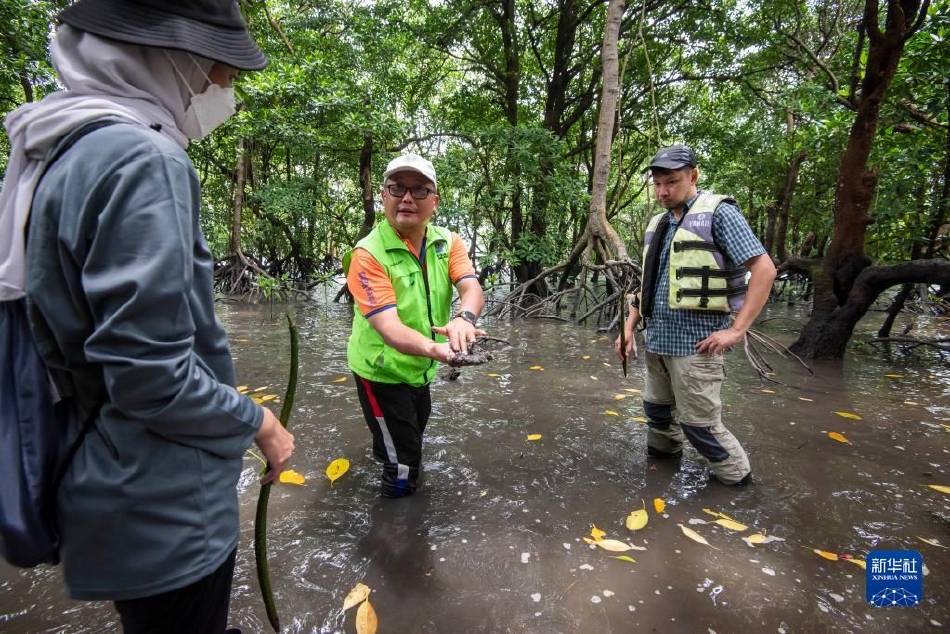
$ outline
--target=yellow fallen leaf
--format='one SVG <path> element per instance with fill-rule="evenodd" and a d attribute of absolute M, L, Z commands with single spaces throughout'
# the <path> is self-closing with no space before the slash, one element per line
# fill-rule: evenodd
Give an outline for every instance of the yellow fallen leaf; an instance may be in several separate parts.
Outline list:
<path fill-rule="evenodd" d="M 583 541 L 590 545 L 596 545 L 597 541 L 597 540 L 590 538 L 586 537 L 582 537 Z"/>
<path fill-rule="evenodd" d="M 858 566 L 866 570 L 866 562 L 865 560 L 849 557 L 842 557 L 842 560 L 849 562 Z"/>
<path fill-rule="evenodd" d="M 605 532 L 596 527 L 596 525 L 592 525 L 591 536 L 595 541 L 600 541 L 606 534 Z"/>
<path fill-rule="evenodd" d="M 344 601 L 343 612 L 361 603 L 367 599 L 371 591 L 369 587 L 362 583 L 357 583 L 350 591 L 347 595 Z"/>
<path fill-rule="evenodd" d="M 534 365 L 536 366 L 532 366 L 528 369 L 533 370 L 542 370 L 543 372 L 544 368 L 543 367 L 539 365 Z"/>
<path fill-rule="evenodd" d="M 375 611 L 367 598 L 359 607 L 356 616 L 355 623 L 357 634 L 375 634 L 378 627 L 378 620 Z"/>
<path fill-rule="evenodd" d="M 331 489 L 333 483 L 349 470 L 350 464 L 346 458 L 340 458 L 331 462 L 331 463 L 326 470 L 326 474 L 331 483 Z"/>
<path fill-rule="evenodd" d="M 303 485 L 305 482 L 305 477 L 301 474 L 295 471 L 291 470 L 286 470 L 281 473 L 280 478 L 280 482 L 299 485 Z"/>
<path fill-rule="evenodd" d="M 858 420 L 862 420 L 862 417 L 856 414 L 845 412 L 836 411 L 835 414 L 839 416 L 844 418 Z"/>
<path fill-rule="evenodd" d="M 697 542 L 711 547 L 718 550 L 718 549 L 710 544 L 705 538 L 695 531 L 689 528 L 682 524 L 679 525 L 684 534 L 689 538 Z"/>
<path fill-rule="evenodd" d="M 710 515 L 718 518 L 722 518 L 727 520 L 736 521 L 728 515 L 719 512 L 713 511 L 705 507 L 702 511 Z"/>
<path fill-rule="evenodd" d="M 239 342 L 249 342 L 250 340 L 246 338 L 239 338 L 234 340 L 234 341 Z"/>
<path fill-rule="evenodd" d="M 276 398 L 276 395 L 272 394 L 267 394 L 269 395 L 264 395 L 260 397 L 260 400 L 263 404 L 263 402 L 267 402 Z"/>
<path fill-rule="evenodd" d="M 263 387 L 259 387 L 253 390 L 253 392 L 259 392 L 267 389 L 267 386 L 261 386 Z"/>
<path fill-rule="evenodd" d="M 538 440 L 542 438 L 542 434 L 530 434 L 525 438 L 529 441 L 534 441 Z"/>
<path fill-rule="evenodd" d="M 799 397 L 798 396 L 799 400 L 807 402 L 813 402 L 813 399 L 804 397 Z"/>
<path fill-rule="evenodd" d="M 591 375 L 590 376 L 591 379 L 597 381 L 595 380 L 600 380 L 595 376 Z"/>
<path fill-rule="evenodd" d="M 760 392 L 768 394 L 773 394 L 775 393 L 774 390 L 768 389 L 761 389 Z"/>
<path fill-rule="evenodd" d="M 758 544 L 764 543 L 768 541 L 768 536 L 761 534 L 753 534 L 748 537 L 748 541 L 751 543 Z"/>
<path fill-rule="evenodd" d="M 888 378 L 901 378 L 905 375 L 899 374 L 885 374 L 884 376 Z"/>
<path fill-rule="evenodd" d="M 950 548 L 950 547 L 946 546 L 942 544 L 936 539 L 930 539 L 919 536 L 918 535 L 918 539 L 930 545 L 941 548 L 946 549 Z"/>
<path fill-rule="evenodd" d="M 733 520 L 721 518 L 713 522 L 731 530 L 740 532 L 748 529 L 747 526 Z"/>
<path fill-rule="evenodd" d="M 828 560 L 833 561 L 838 561 L 839 557 L 837 554 L 812 548 L 810 548 L 814 553 Z"/>
<path fill-rule="evenodd" d="M 496 373 L 489 373 L 488 376 L 490 377 L 497 378 L 501 377 L 501 375 Z"/>
<path fill-rule="evenodd" d="M 612 539 L 602 539 L 596 541 L 596 545 L 599 547 L 612 552 L 623 552 L 633 550 L 634 547 L 624 542 Z"/>
<path fill-rule="evenodd" d="M 344 382 L 348 379 L 347 378 L 346 376 L 342 376 L 331 381 L 333 383 L 339 383 Z"/>
<path fill-rule="evenodd" d="M 626 555 L 621 555 L 617 556 L 610 556 L 613 558 L 624 561 L 632 563 L 636 563 L 636 560 Z"/>
<path fill-rule="evenodd" d="M 835 432 L 829 432 L 828 437 L 839 442 L 844 443 L 851 444 L 849 440 L 846 439 L 846 437 L 839 433 Z"/>
<path fill-rule="evenodd" d="M 915 406 L 919 404 L 917 402 L 909 401 L 904 401 L 903 403 L 904 405 L 908 405 Z"/>
<path fill-rule="evenodd" d="M 640 393 L 640 391 L 639 389 L 631 388 L 625 388 L 625 392 L 626 391 L 633 393 Z"/>
<path fill-rule="evenodd" d="M 246 385 L 241 385 L 243 386 L 239 386 L 235 389 L 239 392 L 243 393 L 247 391 L 248 390 L 248 386 Z"/>
<path fill-rule="evenodd" d="M 950 494 L 950 486 L 938 485 L 934 485 L 932 484 L 927 486 L 941 492 L 948 494 Z"/>
<path fill-rule="evenodd" d="M 590 355 L 586 355 L 581 358 L 584 360 L 589 360 L 591 358 Z"/>
<path fill-rule="evenodd" d="M 648 421 L 646 418 L 642 417 L 634 417 L 629 420 L 643 423 L 647 423 Z"/>
<path fill-rule="evenodd" d="M 626 518 L 625 523 L 626 528 L 632 531 L 640 530 L 645 527 L 648 522 L 648 514 L 645 508 L 645 503 L 641 501 L 643 505 L 641 509 L 632 511 Z"/>
<path fill-rule="evenodd" d="M 660 514 L 664 512 L 666 505 L 665 501 L 661 498 L 655 498 L 653 502 L 656 513 Z"/>
<path fill-rule="evenodd" d="M 619 416 L 619 413 L 615 411 L 611 410 L 605 410 L 605 414 L 615 416 Z"/>
<path fill-rule="evenodd" d="M 624 394 L 617 394 L 613 397 L 615 401 L 616 400 L 622 400 L 628 397 Z"/>

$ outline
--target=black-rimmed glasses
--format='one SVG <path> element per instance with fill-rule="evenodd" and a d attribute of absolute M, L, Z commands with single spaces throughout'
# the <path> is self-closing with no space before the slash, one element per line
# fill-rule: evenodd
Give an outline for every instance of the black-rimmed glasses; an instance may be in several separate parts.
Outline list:
<path fill-rule="evenodd" d="M 413 199 L 422 200 L 426 199 L 430 193 L 437 193 L 436 191 L 423 186 L 414 187 L 408 188 L 402 185 L 396 184 L 388 184 L 386 188 L 390 195 L 400 199 L 405 196 L 406 192 L 409 191 Z"/>

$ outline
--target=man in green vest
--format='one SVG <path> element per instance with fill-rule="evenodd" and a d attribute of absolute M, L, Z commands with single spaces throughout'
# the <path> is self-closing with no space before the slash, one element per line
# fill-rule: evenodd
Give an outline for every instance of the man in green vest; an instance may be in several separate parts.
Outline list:
<path fill-rule="evenodd" d="M 384 173 L 381 194 L 386 219 L 343 257 L 348 288 L 354 297 L 354 319 L 347 352 L 349 368 L 354 372 L 362 410 L 373 437 L 373 455 L 382 463 L 381 494 L 387 497 L 402 497 L 413 493 L 419 484 L 423 433 L 431 411 L 430 386 L 439 362 L 451 363 L 458 353 L 464 354 L 482 331 L 475 326 L 485 300 L 464 241 L 455 233 L 428 223 L 439 205 L 436 174 L 431 162 L 415 154 L 406 154 L 391 161 Z M 453 285 L 461 298 L 457 310 L 452 313 Z"/>
<path fill-rule="evenodd" d="M 619 336 L 614 346 L 621 359 L 635 353 L 634 329 L 642 317 L 646 326 L 646 367 L 643 403 L 648 420 L 647 451 L 650 458 L 680 458 L 686 439 L 709 463 L 710 470 L 722 483 L 743 485 L 751 482 L 751 467 L 745 451 L 730 431 L 722 424 L 720 390 L 724 377 L 723 352 L 740 343 L 767 300 L 776 274 L 774 264 L 740 212 L 734 199 L 697 190 L 698 171 L 695 153 L 683 144 L 661 149 L 649 165 L 657 201 L 666 209 L 649 222 L 644 245 L 642 289 L 632 304 L 624 326 L 626 347 L 622 349 Z"/>

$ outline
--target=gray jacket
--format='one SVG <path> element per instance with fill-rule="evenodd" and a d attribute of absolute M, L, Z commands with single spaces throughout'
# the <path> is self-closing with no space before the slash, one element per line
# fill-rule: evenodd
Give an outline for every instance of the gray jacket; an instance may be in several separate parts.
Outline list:
<path fill-rule="evenodd" d="M 104 401 L 93 430 L 86 436 L 58 493 L 58 511 L 65 581 L 72 598 L 122 600 L 145 597 L 184 587 L 213 572 L 238 544 L 238 502 L 236 488 L 245 452 L 263 421 L 263 409 L 234 389 L 235 375 L 226 335 L 214 312 L 213 260 L 199 225 L 200 198 L 198 177 L 186 153 L 164 136 L 142 125 L 118 124 L 96 130 L 79 139 L 47 172 L 35 194 L 27 251 L 27 293 L 48 327 L 50 338 L 40 347 L 48 361 L 76 372 L 79 389 L 87 398 L 104 389 Z M 70 436 L 76 434 L 80 423 L 76 416 Z"/>

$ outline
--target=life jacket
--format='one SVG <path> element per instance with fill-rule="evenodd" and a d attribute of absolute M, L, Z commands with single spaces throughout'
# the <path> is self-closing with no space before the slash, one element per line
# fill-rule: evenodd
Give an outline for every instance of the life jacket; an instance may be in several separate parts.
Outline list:
<path fill-rule="evenodd" d="M 382 265 L 394 287 L 398 317 L 403 324 L 426 336 L 441 342 L 446 340 L 444 336 L 432 334 L 431 327 L 444 325 L 449 321 L 453 288 L 449 274 L 449 259 L 452 235 L 448 230 L 430 225 L 427 230 L 424 252 L 425 268 L 388 223 L 382 223 L 353 247 L 365 249 Z M 436 361 L 427 357 L 404 354 L 385 344 L 384 340 L 354 303 L 353 326 L 347 349 L 348 365 L 354 373 L 369 380 L 384 383 L 402 383 L 414 386 L 427 385 L 434 377 L 438 365 Z M 343 258 L 344 273 L 348 272 L 353 252 L 351 249 Z"/>
<path fill-rule="evenodd" d="M 736 202 L 727 196 L 705 192 L 700 194 L 676 227 L 669 255 L 669 305 L 671 309 L 688 309 L 729 313 L 740 309 L 744 302 L 747 285 L 745 281 L 746 267 L 740 265 L 734 268 L 726 268 L 727 259 L 715 244 L 713 237 L 713 217 L 716 207 L 723 201 Z M 664 211 L 651 219 L 646 230 L 643 258 L 643 269 L 644 288 L 655 289 L 658 257 L 649 258 L 650 248 L 662 248 L 662 234 L 655 242 L 654 235 L 659 230 L 665 233 L 668 212 Z"/>

